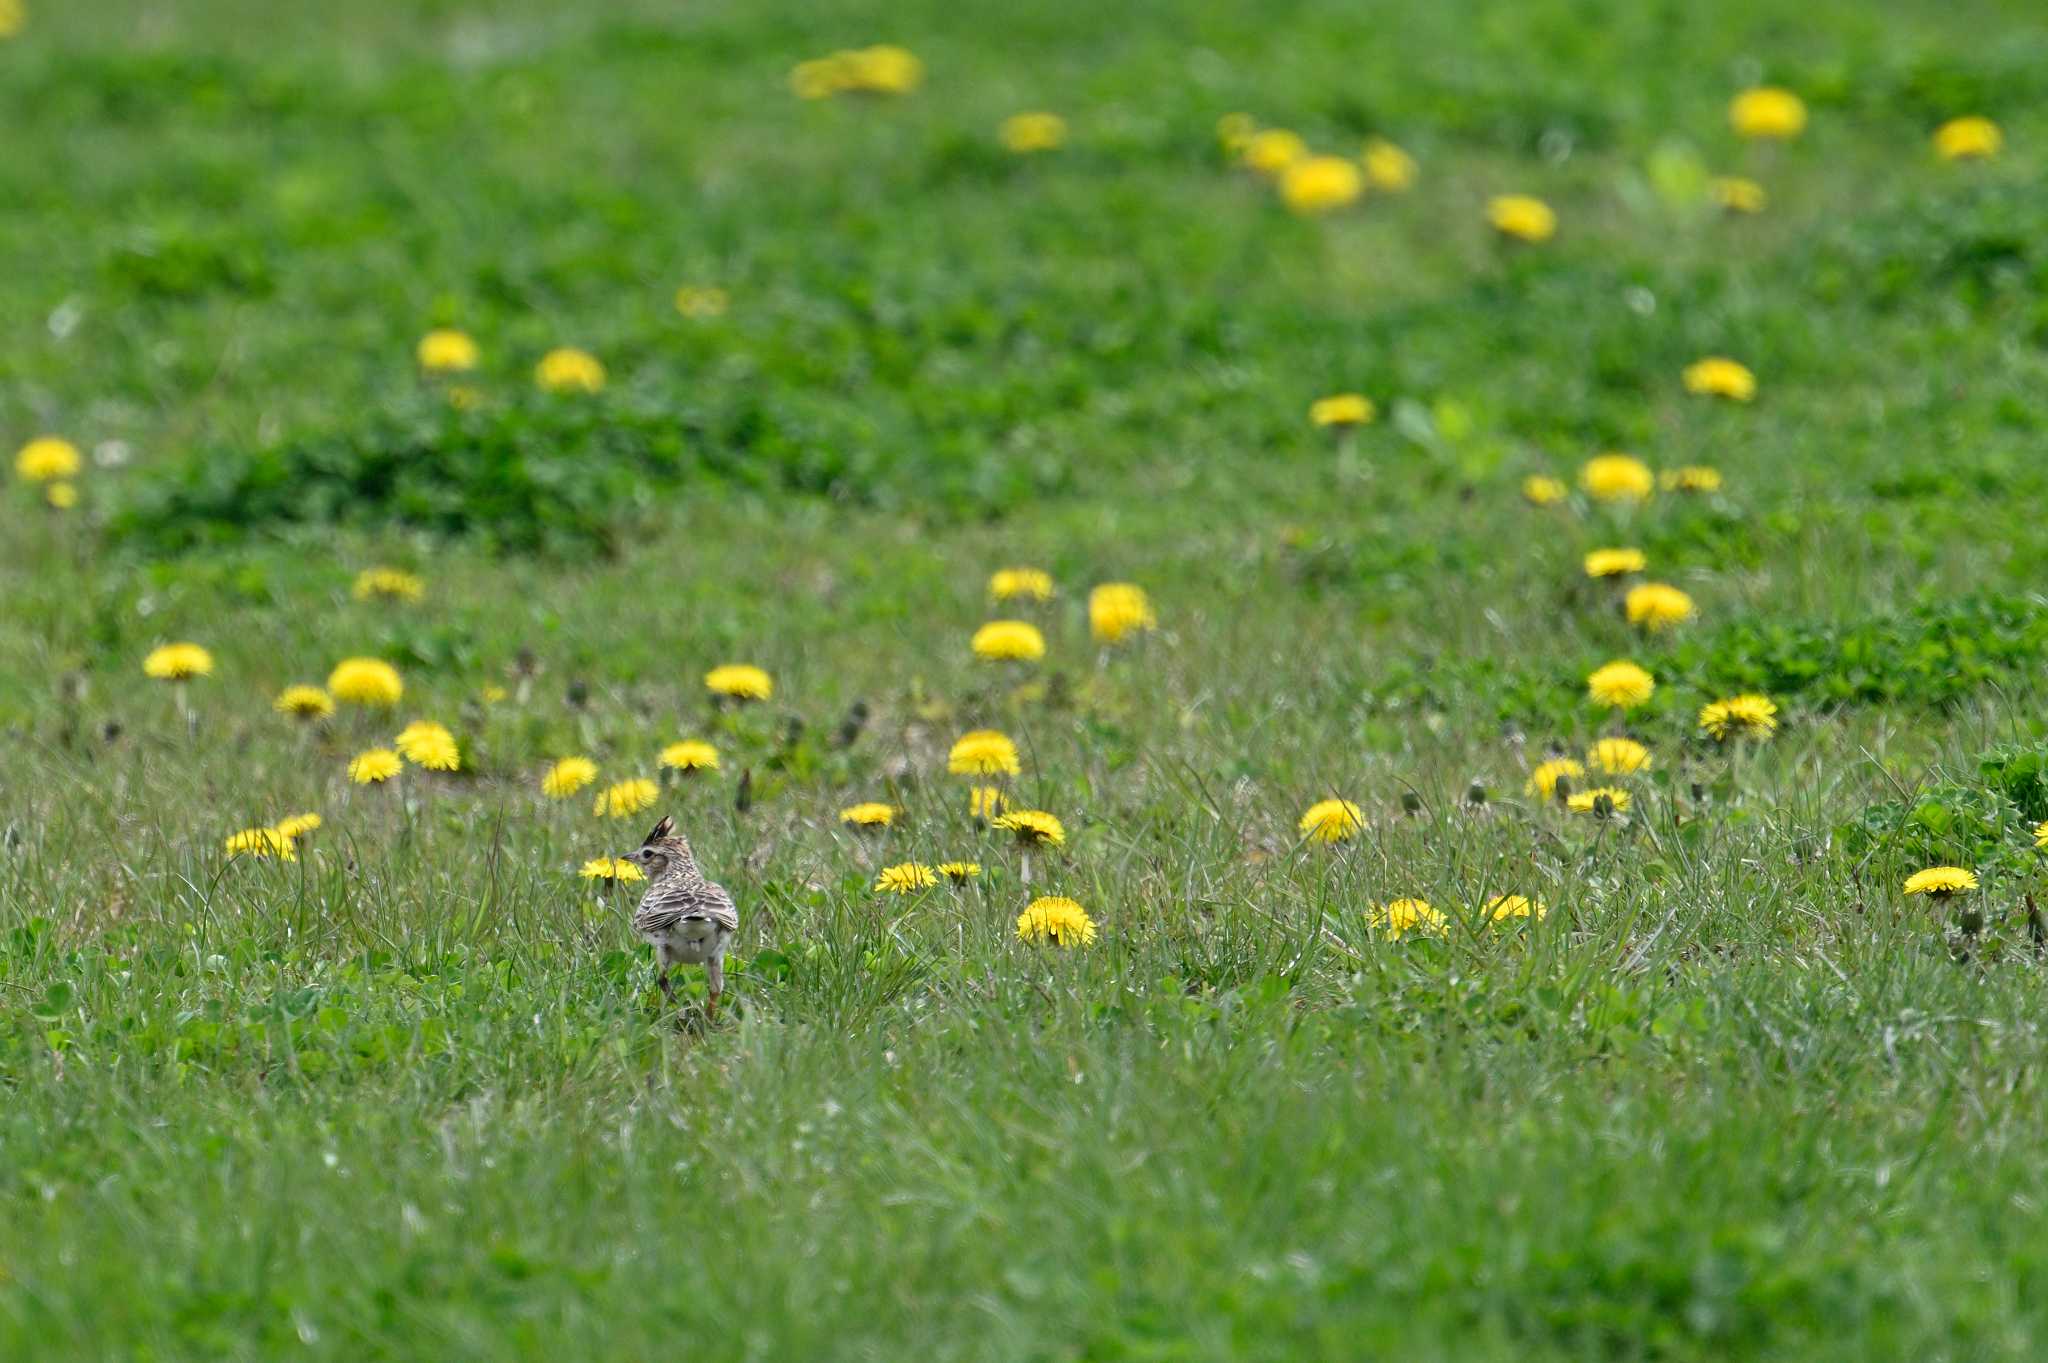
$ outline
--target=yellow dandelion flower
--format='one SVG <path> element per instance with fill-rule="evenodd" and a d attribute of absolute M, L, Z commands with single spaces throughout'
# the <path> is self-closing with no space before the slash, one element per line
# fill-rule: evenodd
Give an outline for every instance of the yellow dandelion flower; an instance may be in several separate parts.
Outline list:
<path fill-rule="evenodd" d="M 1648 700 L 1656 687 L 1654 677 L 1639 665 L 1625 660 L 1617 660 L 1597 669 L 1587 677 L 1588 695 L 1595 704 L 1623 709 L 1635 708 Z"/>
<path fill-rule="evenodd" d="M 1018 941 L 1031 945 L 1053 944 L 1066 949 L 1094 944 L 1097 937 L 1096 925 L 1083 906 L 1073 899 L 1062 896 L 1045 896 L 1033 900 L 1015 922 Z"/>
<path fill-rule="evenodd" d="M 659 797 L 659 788 L 653 780 L 645 778 L 634 778 L 611 784 L 597 796 L 593 806 L 593 813 L 602 817 L 623 818 L 638 814 L 653 805 Z"/>
<path fill-rule="evenodd" d="M 274 826 L 276 832 L 289 841 L 295 842 L 300 838 L 318 830 L 324 823 L 323 817 L 315 811 L 290 816 L 280 821 Z"/>
<path fill-rule="evenodd" d="M 487 706 L 499 704 L 506 700 L 509 694 L 505 688 L 497 684 L 487 683 L 478 688 L 476 695 L 478 700 L 483 704 Z"/>
<path fill-rule="evenodd" d="M 1807 111 L 1803 102 L 1796 94 L 1782 88 L 1765 86 L 1744 90 L 1732 99 L 1728 113 L 1730 123 L 1735 132 L 1744 138 L 1764 140 L 1787 140 L 1797 137 L 1806 125 Z"/>
<path fill-rule="evenodd" d="M 904 895 L 936 886 L 937 876 L 931 867 L 919 863 L 909 862 L 885 867 L 879 874 L 873 888 L 876 892 Z"/>
<path fill-rule="evenodd" d="M 439 771 L 457 771 L 460 767 L 459 747 L 453 735 L 446 727 L 431 721 L 414 721 L 396 736 L 393 745 L 404 758 L 425 769 Z"/>
<path fill-rule="evenodd" d="M 579 872 L 582 878 L 589 879 L 631 883 L 645 880 L 645 875 L 638 865 L 623 858 L 609 857 L 600 857 L 586 861 Z"/>
<path fill-rule="evenodd" d="M 1400 898 L 1379 906 L 1371 916 L 1371 926 L 1383 933 L 1390 942 L 1411 934 L 1427 935 L 1441 933 L 1448 921 L 1444 914 L 1421 898 Z"/>
<path fill-rule="evenodd" d="M 718 752 L 711 743 L 700 740 L 684 740 L 664 746 L 659 755 L 659 761 L 662 766 L 687 773 L 692 772 L 717 770 L 720 764 Z"/>
<path fill-rule="evenodd" d="M 1509 894 L 1494 897 L 1486 902 L 1483 908 L 1489 922 L 1500 922 L 1511 919 L 1525 919 L 1532 918 L 1541 921 L 1547 918 L 1547 905 L 1540 899 L 1535 899 L 1519 894 Z"/>
<path fill-rule="evenodd" d="M 1654 491 L 1655 481 L 1649 466 L 1633 456 L 1621 453 L 1608 453 L 1590 459 L 1581 468 L 1580 483 L 1589 495 L 1603 503 L 1636 502 L 1648 499 Z"/>
<path fill-rule="evenodd" d="M 703 319 L 721 316 L 728 311 L 730 300 L 728 292 L 721 287 L 685 285 L 678 288 L 673 300 L 676 311 L 686 317 Z"/>
<path fill-rule="evenodd" d="M 955 884 L 962 884 L 981 875 L 981 867 L 979 863 L 970 861 L 951 861 L 941 864 L 936 868 L 939 874 Z"/>
<path fill-rule="evenodd" d="M 1314 401 L 1309 408 L 1310 421 L 1317 427 L 1346 429 L 1374 422 L 1377 413 L 1375 404 L 1365 396 L 1353 392 L 1323 397 Z"/>
<path fill-rule="evenodd" d="M 1564 501 L 1568 494 L 1567 486 L 1561 479 L 1539 474 L 1526 476 L 1521 482 L 1521 493 L 1525 500 L 1538 507 L 1552 506 Z"/>
<path fill-rule="evenodd" d="M 890 44 L 878 44 L 852 52 L 852 88 L 869 93 L 892 95 L 912 94 L 921 84 L 925 73 L 923 62 L 906 48 Z"/>
<path fill-rule="evenodd" d="M 387 749 L 372 749 L 360 753 L 350 761 L 347 771 L 350 780 L 358 784 L 377 784 L 385 782 L 398 775 L 401 769 L 401 763 L 397 753 Z"/>
<path fill-rule="evenodd" d="M 1299 818 L 1298 827 L 1301 836 L 1307 840 L 1333 844 L 1348 840 L 1364 829 L 1365 821 L 1358 805 L 1348 800 L 1333 798 L 1312 804 Z"/>
<path fill-rule="evenodd" d="M 1935 866 L 1916 872 L 1906 880 L 1903 891 L 1906 895 L 1923 894 L 1940 899 L 1962 892 L 1978 888 L 1978 877 L 1969 869 L 1953 866 Z"/>
<path fill-rule="evenodd" d="M 1502 236 L 1528 243 L 1541 243 L 1553 237 L 1557 226 L 1555 212 L 1542 200 L 1531 196 L 1512 194 L 1493 197 L 1487 204 L 1487 219 L 1491 227 Z"/>
<path fill-rule="evenodd" d="M 1595 787 L 1568 795 L 1566 803 L 1567 809 L 1574 813 L 1587 813 L 1599 818 L 1610 818 L 1628 811 L 1632 800 L 1631 792 L 1615 787 Z"/>
<path fill-rule="evenodd" d="M 884 44 L 858 50 L 841 50 L 822 58 L 799 63 L 790 73 L 790 87 L 801 99 L 816 100 L 847 92 L 892 95 L 911 94 L 922 82 L 925 67 L 915 55 L 900 46 Z"/>
<path fill-rule="evenodd" d="M 1767 203 L 1767 194 L 1763 186 L 1752 179 L 1732 176 L 1710 178 L 1707 188 L 1709 198 L 1726 212 L 1752 216 L 1763 211 Z"/>
<path fill-rule="evenodd" d="M 1580 763 L 1568 757 L 1556 757 L 1538 764 L 1532 771 L 1525 788 L 1526 793 L 1537 795 L 1546 801 L 1555 798 L 1557 786 L 1560 779 L 1570 782 L 1584 775 L 1584 769 Z"/>
<path fill-rule="evenodd" d="M 1065 120 L 1056 114 L 1039 111 L 1017 113 L 1003 120 L 998 131 L 1000 141 L 1007 150 L 1020 155 L 1056 150 L 1065 143 L 1068 129 Z"/>
<path fill-rule="evenodd" d="M 273 857 L 288 861 L 297 859 L 292 840 L 274 828 L 249 828 L 229 836 L 224 842 L 224 851 L 230 856 L 245 856 L 257 859 Z"/>
<path fill-rule="evenodd" d="M 969 808 L 971 817 L 980 820 L 990 820 L 1001 814 L 1007 807 L 1008 801 L 1003 791 L 996 786 L 974 786 L 970 791 Z"/>
<path fill-rule="evenodd" d="M 1418 166 L 1412 156 L 1396 144 L 1381 138 L 1373 138 L 1365 144 L 1360 158 L 1373 188 L 1395 193 L 1404 192 L 1412 187 L 1418 175 Z"/>
<path fill-rule="evenodd" d="M 974 730 L 963 735 L 953 744 L 949 754 L 948 771 L 953 774 L 989 776 L 998 775 L 1018 775 L 1021 770 L 1017 748 L 1009 737 L 997 730 Z"/>
<path fill-rule="evenodd" d="M 75 483 L 59 481 L 45 484 L 44 497 L 47 505 L 56 510 L 70 510 L 77 506 L 80 494 Z"/>
<path fill-rule="evenodd" d="M 592 783 L 597 777 L 599 770 L 597 763 L 583 756 L 567 756 L 555 761 L 543 775 L 540 783 L 543 796 L 553 799 L 565 799 L 574 795 Z"/>
<path fill-rule="evenodd" d="M 273 708 L 276 712 L 304 720 L 324 719 L 331 715 L 335 708 L 333 699 L 319 687 L 303 684 L 285 687 L 273 701 Z"/>
<path fill-rule="evenodd" d="M 1997 155 L 2003 148 L 2003 133 L 1995 122 L 1981 116 L 1964 116 L 1944 122 L 1933 135 L 1933 143 L 1938 155 L 1948 161 L 1989 158 Z"/>
<path fill-rule="evenodd" d="M 991 821 L 991 826 L 1012 833 L 1020 843 L 1029 846 L 1060 846 L 1064 844 L 1066 835 L 1061 821 L 1049 812 L 1037 810 L 1019 810 L 1006 813 Z"/>
<path fill-rule="evenodd" d="M 393 745 L 403 756 L 410 757 L 409 748 L 424 743 L 432 743 L 444 739 L 452 739 L 452 732 L 436 721 L 416 720 L 407 725 L 397 736 Z"/>
<path fill-rule="evenodd" d="M 1696 465 L 1688 465 L 1665 471 L 1659 478 L 1661 487 L 1668 491 L 1702 494 L 1719 491 L 1724 483 L 1719 470 L 1710 466 Z"/>
<path fill-rule="evenodd" d="M 1778 707 L 1766 695 L 1746 693 L 1711 702 L 1701 708 L 1698 717 L 1698 725 L 1701 731 L 1719 743 L 1739 737 L 1769 739 L 1778 727 Z"/>
<path fill-rule="evenodd" d="M 429 725 L 408 740 L 402 734 L 397 745 L 404 757 L 426 770 L 449 772 L 458 771 L 461 765 L 459 746 L 453 735 L 439 725 Z"/>
<path fill-rule="evenodd" d="M 796 64 L 789 73 L 789 82 L 792 92 L 802 99 L 815 100 L 827 98 L 851 88 L 851 70 L 838 53 L 831 57 L 807 60 Z"/>
<path fill-rule="evenodd" d="M 1277 177 L 1290 166 L 1308 156 L 1308 146 L 1298 134 L 1284 129 L 1265 129 L 1252 134 L 1244 144 L 1242 156 L 1244 164 L 1256 172 Z"/>
<path fill-rule="evenodd" d="M 1054 581 L 1049 572 L 1024 566 L 1000 569 L 991 575 L 988 588 L 990 597 L 997 601 L 1021 599 L 1043 602 L 1051 599 L 1054 594 Z"/>
<path fill-rule="evenodd" d="M 79 449 L 69 441 L 60 437 L 47 435 L 31 439 L 18 450 L 15 459 L 15 471 L 22 480 L 35 483 L 48 483 L 75 478 L 82 471 L 83 461 Z"/>
<path fill-rule="evenodd" d="M 588 352 L 572 347 L 560 347 L 547 352 L 538 363 L 535 370 L 535 380 L 539 387 L 548 392 L 558 394 L 580 393 L 593 394 L 602 390 L 606 382 L 606 372 L 600 361 Z"/>
<path fill-rule="evenodd" d="M 2044 821 L 2035 825 L 2034 832 L 2036 849 L 2048 848 L 2048 821 Z"/>
<path fill-rule="evenodd" d="M 476 369 L 480 358 L 479 348 L 471 336 L 458 329 L 436 329 L 428 332 L 419 341 L 416 348 L 416 360 L 421 369 L 430 373 L 467 372 Z"/>
<path fill-rule="evenodd" d="M 152 650 L 144 659 L 143 668 L 148 677 L 161 680 L 182 681 L 211 675 L 214 664 L 210 652 L 199 645 L 187 641 L 162 645 Z"/>
<path fill-rule="evenodd" d="M 996 620 L 983 625 L 972 635 L 971 648 L 975 655 L 985 660 L 1000 661 L 1038 661 L 1045 654 L 1045 643 L 1041 630 L 1028 622 L 1012 620 Z"/>
<path fill-rule="evenodd" d="M 894 824 L 898 811 L 894 806 L 883 802 L 862 802 L 840 809 L 838 816 L 840 822 L 860 830 L 871 830 L 887 828 Z"/>
<path fill-rule="evenodd" d="M 1617 547 L 1595 549 L 1587 554 L 1584 560 L 1584 570 L 1588 577 L 1601 578 L 1620 576 L 1643 571 L 1647 565 L 1647 557 L 1641 549 Z"/>
<path fill-rule="evenodd" d="M 1364 174 L 1358 165 L 1349 159 L 1333 156 L 1310 156 L 1294 162 L 1281 171 L 1280 190 L 1283 201 L 1290 211 L 1305 216 L 1327 213 L 1351 204 L 1362 196 L 1365 186 Z"/>
<path fill-rule="evenodd" d="M 357 657 L 344 660 L 335 667 L 328 678 L 327 690 L 341 703 L 388 708 L 396 705 L 403 695 L 403 685 L 399 673 L 389 664 L 375 658 Z"/>
<path fill-rule="evenodd" d="M 1671 628 L 1692 618 L 1696 612 L 1695 603 L 1688 593 L 1668 584 L 1651 582 L 1640 584 L 1630 589 L 1625 597 L 1624 608 L 1628 621 L 1651 632 L 1657 632 Z"/>
<path fill-rule="evenodd" d="M 1635 740 L 1624 737 L 1609 737 L 1596 740 L 1586 760 L 1594 770 L 1607 775 L 1626 775 L 1648 770 L 1652 764 L 1652 754 L 1646 746 Z"/>
<path fill-rule="evenodd" d="M 383 600 L 413 603 L 422 600 L 425 594 L 425 584 L 422 578 L 412 573 L 388 567 L 374 567 L 362 571 L 353 582 L 351 596 L 358 601 Z"/>
<path fill-rule="evenodd" d="M 1148 596 L 1140 586 L 1128 583 L 1105 583 L 1091 590 L 1088 605 L 1091 633 L 1098 642 L 1113 644 L 1121 642 L 1134 634 L 1157 629 L 1157 620 Z"/>
<path fill-rule="evenodd" d="M 16 36 L 25 26 L 27 21 L 27 11 L 26 0 L 0 0 L 0 40 Z"/>
<path fill-rule="evenodd" d="M 1227 151 L 1235 155 L 1241 155 L 1250 139 L 1257 131 L 1257 122 L 1251 115 L 1241 112 L 1225 113 L 1216 120 L 1215 129 L 1219 144 Z"/>
<path fill-rule="evenodd" d="M 727 664 L 712 668 L 704 677 L 704 685 L 713 695 L 724 700 L 751 701 L 767 701 L 773 695 L 773 681 L 768 672 L 756 666 L 743 664 Z"/>
<path fill-rule="evenodd" d="M 1758 388 L 1754 373 L 1740 362 L 1721 356 L 1707 356 L 1687 366 L 1682 372 L 1683 386 L 1689 394 L 1715 396 L 1741 402 L 1752 401 Z"/>

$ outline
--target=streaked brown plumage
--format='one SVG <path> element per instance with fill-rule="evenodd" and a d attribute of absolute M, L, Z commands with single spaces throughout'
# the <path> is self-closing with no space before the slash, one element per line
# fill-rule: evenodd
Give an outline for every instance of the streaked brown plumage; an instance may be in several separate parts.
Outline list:
<path fill-rule="evenodd" d="M 715 1018 L 723 983 L 723 956 L 739 924 L 735 904 L 726 890 L 702 876 L 687 839 L 675 833 L 672 818 L 665 815 L 648 835 L 642 846 L 622 858 L 642 868 L 650 882 L 631 921 L 636 933 L 655 947 L 659 971 L 658 982 L 667 998 L 674 1000 L 669 971 L 674 964 L 702 964 L 707 971 L 708 1017 Z"/>

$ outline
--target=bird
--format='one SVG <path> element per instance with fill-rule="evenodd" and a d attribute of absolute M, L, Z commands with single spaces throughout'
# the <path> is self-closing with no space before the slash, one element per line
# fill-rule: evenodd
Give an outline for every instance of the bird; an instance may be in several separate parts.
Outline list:
<path fill-rule="evenodd" d="M 704 965 L 708 990 L 707 1020 L 715 1020 L 723 983 L 723 957 L 739 925 L 735 903 L 724 888 L 704 878 L 687 839 L 676 832 L 672 816 L 664 815 L 649 833 L 641 846 L 621 858 L 641 868 L 649 883 L 631 921 L 637 936 L 655 946 L 659 985 L 671 1005 L 675 999 L 669 971 L 675 963 Z"/>

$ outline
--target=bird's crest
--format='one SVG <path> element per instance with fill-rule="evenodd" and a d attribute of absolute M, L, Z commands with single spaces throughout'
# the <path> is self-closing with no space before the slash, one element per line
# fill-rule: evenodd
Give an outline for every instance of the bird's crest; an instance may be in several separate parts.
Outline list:
<path fill-rule="evenodd" d="M 693 861 L 689 840 L 676 832 L 672 816 L 664 815 L 648 834 L 643 842 L 643 846 L 660 848 L 677 855 L 686 861 Z"/>

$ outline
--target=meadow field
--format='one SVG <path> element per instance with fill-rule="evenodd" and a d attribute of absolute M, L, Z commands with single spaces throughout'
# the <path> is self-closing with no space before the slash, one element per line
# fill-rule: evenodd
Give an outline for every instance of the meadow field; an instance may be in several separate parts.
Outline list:
<path fill-rule="evenodd" d="M 991 0 L 0 0 L 0 1210 L 0 1357 L 12 1360 L 1247 1361 L 2035 1360 L 2048 1355 L 2048 711 L 2048 11 L 2020 0 L 1445 1 Z M 703 969 L 678 967 L 672 1006 L 635 931 L 636 847 L 666 813 L 740 914 L 715 1012 Z"/>

